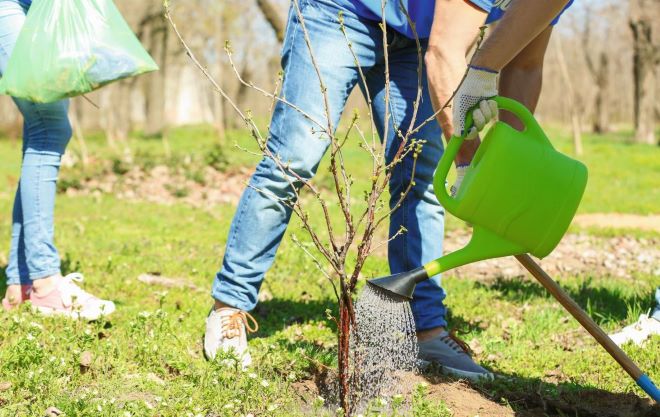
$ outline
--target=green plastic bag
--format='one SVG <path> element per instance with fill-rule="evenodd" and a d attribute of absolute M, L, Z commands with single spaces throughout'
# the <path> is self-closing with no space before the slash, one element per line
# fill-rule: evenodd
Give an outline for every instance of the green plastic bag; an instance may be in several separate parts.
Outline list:
<path fill-rule="evenodd" d="M 31 7 L 0 83 L 0 93 L 37 102 L 45 103 L 90 92 L 113 81 L 157 70 L 158 66 L 144 49 L 111 0 L 36 0 Z"/>

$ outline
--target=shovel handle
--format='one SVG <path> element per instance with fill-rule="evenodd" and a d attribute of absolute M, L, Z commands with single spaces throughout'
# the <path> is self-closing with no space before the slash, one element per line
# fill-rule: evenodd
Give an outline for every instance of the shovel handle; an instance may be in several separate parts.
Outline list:
<path fill-rule="evenodd" d="M 524 254 L 514 256 L 564 307 L 601 345 L 620 365 L 634 380 L 656 403 L 660 403 L 660 390 L 647 375 L 643 373 L 640 369 L 611 339 L 591 318 L 528 254 Z"/>
<path fill-rule="evenodd" d="M 593 320 L 528 254 L 523 254 L 514 256 L 564 307 L 601 345 L 623 368 L 636 382 L 644 374 L 640 369 L 610 338 Z"/>

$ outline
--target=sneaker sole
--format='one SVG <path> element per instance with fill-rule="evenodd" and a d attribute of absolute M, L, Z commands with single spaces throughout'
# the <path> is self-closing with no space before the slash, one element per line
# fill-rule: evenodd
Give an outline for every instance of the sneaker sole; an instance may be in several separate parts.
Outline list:
<path fill-rule="evenodd" d="M 466 379 L 472 382 L 491 381 L 495 379 L 495 374 L 491 373 L 492 372 L 482 373 L 472 372 L 458 369 L 443 365 L 438 364 L 440 367 L 440 372 L 445 375 L 453 376 L 462 379 Z M 432 362 L 427 360 L 419 359 L 418 362 L 422 368 L 426 368 L 432 364 Z"/>
<path fill-rule="evenodd" d="M 96 316 L 84 316 L 77 312 L 71 311 L 60 310 L 48 307 L 34 306 L 33 304 L 32 310 L 48 317 L 57 316 L 61 316 L 70 318 L 76 320 L 82 319 L 88 321 L 92 321 L 97 320 L 102 317 L 106 317 L 113 313 L 117 309 L 114 305 L 102 313 Z"/>
<path fill-rule="evenodd" d="M 248 351 L 247 353 L 243 355 L 243 358 L 241 363 L 242 367 L 243 372 L 244 371 L 249 368 L 252 364 L 252 361 L 251 356 Z M 205 334 L 204 334 L 201 341 L 202 343 L 202 350 L 203 356 L 205 360 L 210 362 L 214 360 L 215 360 L 215 358 L 211 358 L 207 353 L 205 346 Z M 229 366 L 229 363 L 224 364 Z"/>

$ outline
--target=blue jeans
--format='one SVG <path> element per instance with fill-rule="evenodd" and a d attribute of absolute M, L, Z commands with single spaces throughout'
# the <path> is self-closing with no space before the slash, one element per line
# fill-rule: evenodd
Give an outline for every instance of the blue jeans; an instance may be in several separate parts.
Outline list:
<path fill-rule="evenodd" d="M 327 89 L 330 116 L 333 126 L 337 125 L 349 94 L 357 86 L 371 94 L 375 119 L 384 143 L 387 162 L 391 161 L 401 142 L 394 132 L 398 128 L 405 134 L 411 121 L 417 90 L 418 55 L 415 41 L 388 29 L 392 113 L 387 138 L 382 137 L 385 120 L 385 66 L 381 30 L 377 22 L 364 20 L 346 10 L 342 10 L 330 0 L 300 0 L 300 7 L 318 66 Z M 271 265 L 292 213 L 290 209 L 272 196 L 287 199 L 295 197 L 289 181 L 296 183 L 292 175 L 287 179 L 272 159 L 265 157 L 260 162 L 241 198 L 229 232 L 224 259 L 213 285 L 212 296 L 217 300 L 243 310 L 252 310 L 256 305 L 258 292 L 266 271 Z M 411 270 L 441 256 L 444 227 L 444 211 L 433 193 L 432 178 L 443 148 L 439 125 L 434 120 L 418 132 L 414 138 L 426 140 L 414 173 L 415 184 L 400 208 L 390 218 L 390 237 L 403 226 L 408 230 L 389 244 L 389 264 L 392 273 Z M 312 133 L 313 125 L 298 112 L 285 104 L 277 102 L 271 122 L 268 146 L 271 152 L 289 163 L 290 169 L 303 178 L 312 178 L 329 144 L 328 139 Z M 284 74 L 282 96 L 322 123 L 327 121 L 319 82 L 313 66 L 298 17 L 293 9 L 289 14 L 282 59 Z M 445 294 L 440 284 L 440 276 L 417 285 L 412 306 L 418 329 L 423 330 L 446 325 L 443 301 Z M 413 175 L 412 158 L 407 158 L 394 169 L 390 183 L 391 205 L 395 204 Z M 343 11 L 345 28 L 365 75 L 366 85 L 362 83 L 354 59 L 340 30 L 337 16 Z M 417 118 L 418 123 L 434 114 L 425 78 L 422 99 Z"/>
<path fill-rule="evenodd" d="M 654 309 L 651 314 L 651 317 L 655 318 L 655 319 L 660 321 L 660 287 L 656 288 L 655 297 L 656 304 Z"/>
<path fill-rule="evenodd" d="M 53 220 L 56 183 L 61 157 L 72 134 L 67 114 L 68 108 L 68 101 L 40 104 L 21 99 L 13 98 L 24 119 L 21 175 L 14 202 L 12 232 L 8 266 L 6 272 L 8 285 L 23 283 L 27 284 L 33 280 L 47 277 L 60 272 L 60 258 L 53 242 L 54 229 Z M 24 23 L 28 7 L 27 3 L 16 0 L 0 0 L 0 72 L 4 73 L 19 33 Z"/>

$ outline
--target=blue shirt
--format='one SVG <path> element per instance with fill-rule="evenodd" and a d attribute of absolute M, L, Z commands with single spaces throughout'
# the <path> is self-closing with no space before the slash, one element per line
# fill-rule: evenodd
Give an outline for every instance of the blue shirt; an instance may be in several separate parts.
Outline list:
<path fill-rule="evenodd" d="M 418 38 L 429 38 L 434 14 L 435 0 L 402 0 L 401 2 L 406 8 L 411 19 L 415 24 Z M 365 19 L 377 21 L 381 20 L 382 5 L 381 0 L 333 0 L 340 6 L 352 12 Z M 385 19 L 388 26 L 410 38 L 415 37 L 412 29 L 408 23 L 406 15 L 401 11 L 399 0 L 387 0 L 385 7 Z M 468 0 L 473 4 L 488 13 L 487 25 L 501 19 L 512 0 Z M 556 24 L 563 11 L 553 20 L 552 25 Z M 571 0 L 564 9 L 568 8 L 574 1 Z"/>

